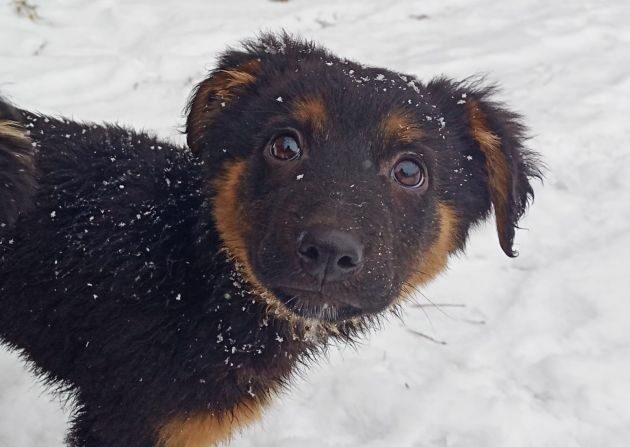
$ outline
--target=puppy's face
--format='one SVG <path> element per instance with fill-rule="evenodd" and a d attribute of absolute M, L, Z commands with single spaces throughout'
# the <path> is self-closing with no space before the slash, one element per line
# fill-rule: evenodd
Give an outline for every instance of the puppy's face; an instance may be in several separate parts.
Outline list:
<path fill-rule="evenodd" d="M 531 193 L 528 177 L 537 173 L 520 144 L 521 130 L 513 115 L 486 101 L 488 93 L 441 79 L 425 86 L 410 77 L 341 60 L 316 47 L 284 37 L 267 36 L 246 46 L 246 51 L 227 53 L 211 77 L 199 85 L 191 103 L 187 130 L 190 147 L 204 159 L 211 185 L 214 218 L 225 247 L 251 280 L 281 307 L 303 318 L 338 321 L 383 311 L 408 291 L 429 281 L 444 268 L 449 254 L 463 247 L 470 226 L 488 215 L 492 203 L 495 208 L 502 247 L 510 256 L 514 229 Z"/>

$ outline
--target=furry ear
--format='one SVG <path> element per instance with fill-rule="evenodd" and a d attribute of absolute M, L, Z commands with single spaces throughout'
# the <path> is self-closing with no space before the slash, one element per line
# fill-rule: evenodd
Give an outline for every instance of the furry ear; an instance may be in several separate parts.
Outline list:
<path fill-rule="evenodd" d="M 519 115 L 507 109 L 503 105 L 492 100 L 496 87 L 480 87 L 479 82 L 470 82 L 457 83 L 444 78 L 439 78 L 429 83 L 428 88 L 442 108 L 454 121 L 459 123 L 466 142 L 473 145 L 473 150 L 479 153 L 479 157 L 483 162 L 487 176 L 486 180 L 489 195 L 495 213 L 497 230 L 501 247 L 507 256 L 514 257 L 519 254 L 512 248 L 518 222 L 526 210 L 534 195 L 530 182 L 532 178 L 542 178 L 541 167 L 537 154 L 525 148 L 526 130 Z"/>
<path fill-rule="evenodd" d="M 514 257 L 519 254 L 513 249 L 514 236 L 518 223 L 534 196 L 530 178 L 542 178 L 536 154 L 526 149 L 523 144 L 525 139 L 525 127 L 520 123 L 521 117 L 487 98 L 494 90 L 491 88 L 480 91 L 471 91 L 468 95 L 462 94 L 466 99 L 465 107 L 466 111 L 468 132 L 483 155 L 487 177 L 487 184 L 496 219 L 497 230 L 501 247 L 507 256 Z"/>
<path fill-rule="evenodd" d="M 188 145 L 194 154 L 198 155 L 202 153 L 206 143 L 206 130 L 221 111 L 234 97 L 256 82 L 256 77 L 261 68 L 260 61 L 242 53 L 233 51 L 228 53 L 221 58 L 219 67 L 212 71 L 209 77 L 196 86 L 192 94 L 187 109 L 187 122 L 186 129 Z"/>
<path fill-rule="evenodd" d="M 230 102 L 250 89 L 265 82 L 263 78 L 277 80 L 284 70 L 295 70 L 302 59 L 306 58 L 327 57 L 328 53 L 311 42 L 295 38 L 283 31 L 281 34 L 263 33 L 257 39 L 243 41 L 239 50 L 229 50 L 220 57 L 217 66 L 206 80 L 202 81 L 193 91 L 187 109 L 187 124 L 186 129 L 188 145 L 196 156 L 202 154 L 209 140 L 208 129 L 224 108 L 229 108 Z"/>

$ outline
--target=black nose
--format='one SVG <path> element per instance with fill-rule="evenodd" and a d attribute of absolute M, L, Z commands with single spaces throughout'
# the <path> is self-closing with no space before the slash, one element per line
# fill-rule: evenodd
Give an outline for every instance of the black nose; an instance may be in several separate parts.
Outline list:
<path fill-rule="evenodd" d="M 302 233 L 298 239 L 297 253 L 304 271 L 320 280 L 330 282 L 344 280 L 359 270 L 363 262 L 363 245 L 352 234 L 338 230 L 324 227 L 314 227 Z"/>

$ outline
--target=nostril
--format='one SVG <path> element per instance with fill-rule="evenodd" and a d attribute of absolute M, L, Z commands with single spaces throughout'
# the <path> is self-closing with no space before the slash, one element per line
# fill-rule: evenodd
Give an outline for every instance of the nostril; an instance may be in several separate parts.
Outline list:
<path fill-rule="evenodd" d="M 341 269 L 348 270 L 355 268 L 357 264 L 354 259 L 350 256 L 343 256 L 338 259 L 337 264 Z"/>
<path fill-rule="evenodd" d="M 299 260 L 301 269 L 305 272 L 321 281 L 332 282 L 343 280 L 358 272 L 363 264 L 363 246 L 359 240 L 349 233 L 331 228 L 314 226 L 300 234 L 297 240 L 296 254 Z"/>
<path fill-rule="evenodd" d="M 305 258 L 312 261 L 317 261 L 320 255 L 319 251 L 316 246 L 311 245 L 304 247 L 300 247 L 298 250 L 301 255 Z"/>

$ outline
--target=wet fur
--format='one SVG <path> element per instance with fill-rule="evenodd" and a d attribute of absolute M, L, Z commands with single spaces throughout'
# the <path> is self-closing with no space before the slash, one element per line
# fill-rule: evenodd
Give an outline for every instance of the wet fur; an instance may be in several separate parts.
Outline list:
<path fill-rule="evenodd" d="M 184 442 L 218 442 L 259 414 L 268 400 L 288 383 L 295 372 L 315 358 L 335 339 L 350 342 L 365 330 L 377 326 L 378 316 L 370 315 L 334 324 L 294 317 L 256 285 L 246 259 L 229 241 L 242 245 L 249 221 L 229 207 L 242 179 L 229 176 L 228 169 L 247 155 L 216 150 L 215 119 L 231 114 L 222 106 L 249 94 L 261 77 L 271 78 L 304 55 L 334 57 L 313 44 L 275 36 L 265 36 L 221 57 L 217 69 L 197 89 L 189 110 L 188 132 L 190 149 L 163 142 L 150 135 L 117 126 L 75 122 L 23 111 L 0 100 L 0 339 L 24 356 L 42 378 L 72 395 L 76 406 L 67 442 L 74 447 L 183 447 Z M 518 117 L 490 101 L 492 90 L 439 78 L 425 87 L 450 124 L 451 140 L 464 145 L 475 162 L 473 171 L 481 180 L 463 197 L 447 190 L 440 195 L 429 243 L 434 256 L 414 263 L 404 274 L 413 287 L 426 282 L 442 270 L 448 256 L 464 247 L 469 228 L 489 216 L 492 203 L 503 210 L 499 230 L 504 250 L 510 255 L 514 229 L 533 193 L 527 179 L 538 175 L 534 157 L 522 147 L 523 130 Z M 500 151 L 508 174 L 495 195 L 488 187 L 489 170 L 484 145 Z M 309 96 L 293 110 L 320 131 L 327 125 L 324 103 Z M 390 135 L 400 129 L 403 138 L 417 138 L 421 132 L 407 125 L 409 117 L 396 111 L 386 128 Z M 477 119 L 457 104 L 464 94 L 473 101 Z M 258 60 L 271 60 L 271 68 L 262 68 Z M 436 132 L 425 125 L 422 132 Z"/>

